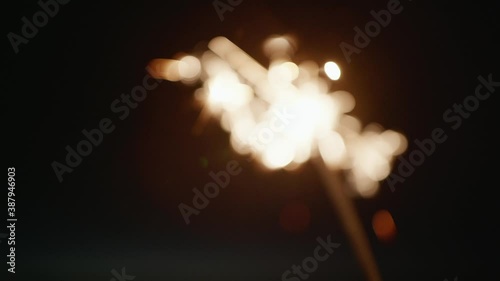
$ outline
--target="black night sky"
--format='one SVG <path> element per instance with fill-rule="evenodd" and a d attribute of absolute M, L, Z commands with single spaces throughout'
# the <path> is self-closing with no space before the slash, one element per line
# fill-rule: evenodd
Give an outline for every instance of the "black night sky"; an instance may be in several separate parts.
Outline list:
<path fill-rule="evenodd" d="M 3 168 L 16 167 L 16 274 L 7 273 L 8 240 L 0 238 L 1 280 L 108 281 L 123 268 L 137 280 L 282 280 L 282 273 L 312 254 L 319 236 L 342 244 L 307 280 L 365 280 L 346 235 L 341 226 L 314 166 L 308 163 L 293 173 L 281 170 L 270 172 L 235 152 L 216 119 L 210 120 L 200 136 L 191 134 L 201 109 L 194 101 L 194 87 L 164 80 L 122 120 L 110 108 L 112 102 L 141 84 L 149 61 L 156 58 L 171 58 L 180 52 L 190 53 L 218 35 L 226 36 L 264 65 L 268 62 L 262 51 L 262 42 L 272 34 L 293 34 L 299 43 L 295 60 L 336 61 L 342 69 L 342 78 L 332 86 L 352 93 L 357 103 L 353 114 L 365 123 L 376 122 L 405 134 L 410 144 L 403 158 L 416 148 L 414 141 L 431 137 L 433 130 L 440 127 L 448 138 L 403 182 L 397 183 L 393 193 L 384 181 L 377 196 L 354 200 L 384 280 L 498 280 L 499 243 L 498 202 L 496 113 L 500 86 L 470 114 L 442 117 L 445 112 L 475 93 L 480 76 L 500 82 L 499 56 L 500 34 L 499 9 L 490 1 L 442 3 L 435 1 L 401 0 L 402 12 L 392 15 L 391 22 L 347 63 L 339 45 L 344 42 L 354 45 L 355 26 L 362 28 L 373 18 L 369 11 L 385 9 L 390 1 L 264 1 L 244 0 L 220 19 L 211 0 L 167 1 L 117 1 L 89 2 L 74 0 L 60 7 L 44 26 L 15 53 L 7 35 L 11 32 L 21 35 L 24 16 L 30 20 L 41 7 L 34 1 L 4 2 L 2 83 L 3 127 Z M 186 225 L 178 207 L 180 203 L 191 204 L 194 186 L 201 189 L 210 180 L 209 171 L 222 171 L 230 160 L 238 161 L 242 170 L 215 199 Z M 71 173 L 65 173 L 60 183 L 50 163 L 66 161 L 66 146 L 74 147 L 85 138 L 81 131 L 96 129 L 103 118 L 109 118 L 114 128 Z M 308 207 L 311 221 L 299 232 L 290 232 L 280 224 L 280 215 L 291 203 Z M 379 241 L 372 227 L 372 216 L 380 209 L 388 210 L 394 218 L 398 234 L 392 242 Z M 7 203 L 3 215 L 0 233 L 7 233 Z M 7 176 L 1 196 L 7 202 Z"/>

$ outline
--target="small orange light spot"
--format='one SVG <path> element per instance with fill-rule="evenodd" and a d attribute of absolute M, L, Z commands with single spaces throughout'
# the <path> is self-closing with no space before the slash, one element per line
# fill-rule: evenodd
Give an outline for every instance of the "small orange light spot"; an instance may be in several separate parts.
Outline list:
<path fill-rule="evenodd" d="M 397 232 L 395 223 L 389 211 L 385 210 L 378 210 L 374 215 L 372 219 L 372 225 L 375 233 L 379 240 L 385 242 L 389 242 L 395 238 Z"/>

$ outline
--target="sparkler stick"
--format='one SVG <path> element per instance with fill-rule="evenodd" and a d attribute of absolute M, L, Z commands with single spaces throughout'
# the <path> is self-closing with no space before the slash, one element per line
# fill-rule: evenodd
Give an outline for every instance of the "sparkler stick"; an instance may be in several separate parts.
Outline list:
<path fill-rule="evenodd" d="M 382 281 L 377 265 L 363 227 L 352 201 L 345 193 L 341 172 L 337 171 L 330 171 L 327 167 L 322 159 L 314 157 L 313 162 L 317 168 L 326 188 L 328 194 L 337 212 L 339 218 L 354 250 L 360 264 L 364 271 L 367 280 L 372 281 Z"/>
<path fill-rule="evenodd" d="M 382 281 L 367 237 L 353 203 L 344 191 L 348 186 L 361 196 L 369 197 L 376 193 L 379 182 L 389 175 L 391 164 L 395 156 L 402 153 L 406 147 L 406 139 L 399 133 L 389 130 L 383 131 L 379 125 L 369 125 L 362 130 L 360 121 L 346 113 L 353 109 L 355 102 L 353 97 L 345 91 L 328 92 L 327 85 L 314 62 L 304 62 L 298 66 L 289 60 L 291 45 L 285 37 L 277 37 L 267 40 L 264 47 L 271 59 L 269 69 L 265 68 L 235 44 L 221 36 L 209 41 L 208 50 L 199 59 L 188 55 L 178 60 L 168 60 L 156 59 L 151 62 L 152 75 L 157 78 L 188 83 L 200 80 L 204 83 L 197 91 L 197 98 L 205 104 L 193 132 L 199 133 L 205 121 L 212 116 L 219 118 L 222 127 L 229 132 L 232 146 L 239 154 L 249 154 L 270 169 L 278 169 L 302 164 L 311 158 L 319 173 L 362 268 L 368 281 Z M 284 113 L 279 118 L 283 123 L 279 130 L 271 130 L 277 128 L 275 112 L 280 108 L 291 109 L 294 121 L 283 120 Z M 340 68 L 333 62 L 326 62 L 324 72 L 332 81 L 340 78 Z M 262 136 L 264 131 L 271 138 L 260 142 L 250 141 Z"/>

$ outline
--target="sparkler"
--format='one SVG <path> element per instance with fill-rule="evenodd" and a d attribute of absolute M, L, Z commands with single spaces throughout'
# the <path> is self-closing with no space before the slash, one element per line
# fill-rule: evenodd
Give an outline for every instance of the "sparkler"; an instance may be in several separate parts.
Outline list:
<path fill-rule="evenodd" d="M 383 130 L 380 125 L 371 124 L 363 128 L 359 120 L 348 114 L 356 105 L 352 95 L 345 91 L 329 91 L 329 85 L 342 76 L 338 65 L 332 61 L 325 63 L 322 70 L 314 61 L 306 61 L 296 64 L 291 60 L 294 50 L 293 40 L 285 36 L 276 36 L 265 40 L 263 47 L 270 60 L 269 67 L 265 67 L 225 37 L 216 37 L 209 42 L 207 50 L 197 57 L 189 55 L 176 59 L 155 59 L 150 64 L 153 76 L 171 81 L 181 81 L 187 84 L 201 83 L 201 87 L 196 90 L 195 97 L 203 103 L 204 107 L 194 128 L 194 133 L 199 133 L 205 121 L 211 117 L 217 118 L 225 130 L 229 132 L 231 145 L 240 154 L 249 154 L 269 169 L 294 169 L 311 159 L 317 168 L 339 217 L 368 280 L 373 281 L 382 280 L 364 230 L 348 192 L 365 197 L 373 196 L 379 188 L 379 182 L 388 176 L 395 156 L 404 152 L 408 143 L 403 135 L 391 130 Z M 280 111 L 286 113 L 292 120 L 282 120 L 282 126 L 272 125 Z"/>

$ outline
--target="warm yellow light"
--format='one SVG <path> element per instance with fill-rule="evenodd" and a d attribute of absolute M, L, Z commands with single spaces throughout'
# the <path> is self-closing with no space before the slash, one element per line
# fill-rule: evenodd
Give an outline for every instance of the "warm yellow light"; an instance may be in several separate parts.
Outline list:
<path fill-rule="evenodd" d="M 355 170 L 351 170 L 348 174 L 348 179 L 351 184 L 351 185 L 359 195 L 366 198 L 374 196 L 377 192 L 379 187 L 379 183 L 369 178 L 361 172 L 357 170 L 353 169 Z"/>
<path fill-rule="evenodd" d="M 388 145 L 390 147 L 391 153 L 397 155 L 401 154 L 406 150 L 407 146 L 407 141 L 405 137 L 401 134 L 397 132 L 391 130 L 387 130 L 382 133 L 381 136 Z"/>
<path fill-rule="evenodd" d="M 199 60 L 196 57 L 192 56 L 186 56 L 180 59 L 179 68 L 179 74 L 183 79 L 190 80 L 197 78 L 200 73 L 201 69 L 201 65 Z"/>
<path fill-rule="evenodd" d="M 294 157 L 294 153 L 293 146 L 286 141 L 282 140 L 278 141 L 278 140 L 268 145 L 263 154 L 262 158 L 263 164 L 267 167 L 271 169 L 275 169 L 282 168 L 286 166 L 291 163 Z"/>
<path fill-rule="evenodd" d="M 353 110 L 356 103 L 354 97 L 346 91 L 330 91 L 330 82 L 319 72 L 324 72 L 330 80 L 339 80 L 342 71 L 334 61 L 325 62 L 322 71 L 316 62 L 306 60 L 297 64 L 291 61 L 291 55 L 294 50 L 294 42 L 287 36 L 277 36 L 267 40 L 264 44 L 264 50 L 270 59 L 268 69 L 263 66 L 242 49 L 225 37 L 217 37 L 208 42 L 208 49 L 198 58 L 189 54 L 177 60 L 153 60 L 150 64 L 152 75 L 157 78 L 190 83 L 201 80 L 203 85 L 196 91 L 195 98 L 206 106 L 203 112 L 208 113 L 219 119 L 221 127 L 230 134 L 230 142 L 235 151 L 242 154 L 250 154 L 270 169 L 294 168 L 314 157 L 321 157 L 328 168 L 334 170 L 345 170 L 354 190 L 359 194 L 366 197 L 373 196 L 378 189 L 379 182 L 389 175 L 392 162 L 396 156 L 406 150 L 407 142 L 403 135 L 391 130 L 384 130 L 380 125 L 371 124 L 363 128 L 359 120 L 347 114 Z"/>
<path fill-rule="evenodd" d="M 179 71 L 179 67 L 180 61 L 176 60 L 166 59 L 154 59 L 148 64 L 152 77 L 159 79 L 163 79 L 171 81 L 178 81 L 182 78 Z"/>
<path fill-rule="evenodd" d="M 271 82 L 273 86 L 285 86 L 290 83 L 297 78 L 299 73 L 299 69 L 297 65 L 291 62 L 285 62 L 283 63 L 278 63 L 270 67 L 268 74 L 268 78 L 270 82 Z"/>

